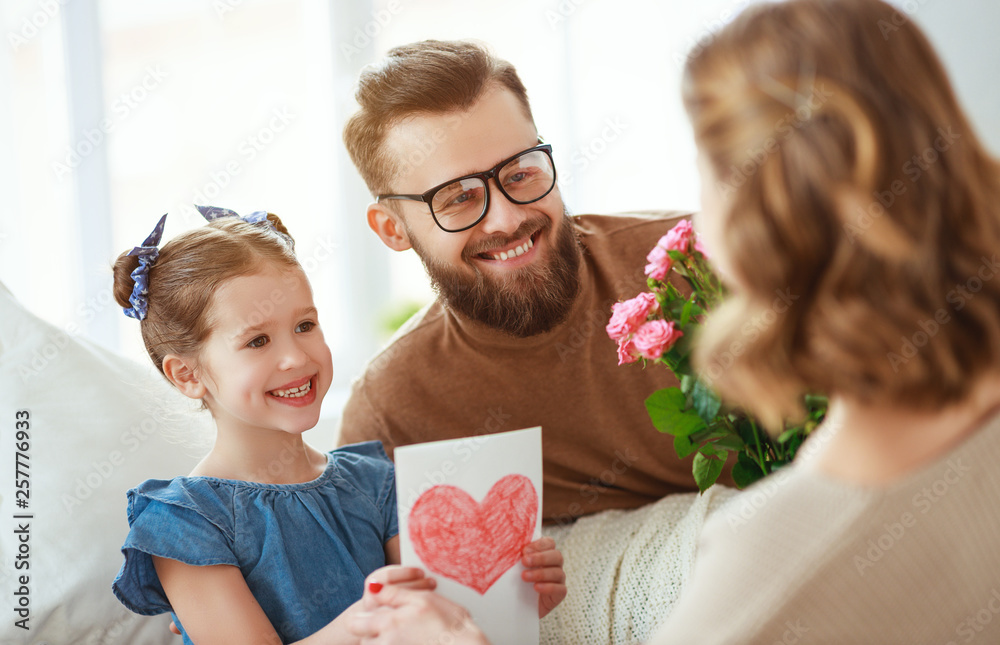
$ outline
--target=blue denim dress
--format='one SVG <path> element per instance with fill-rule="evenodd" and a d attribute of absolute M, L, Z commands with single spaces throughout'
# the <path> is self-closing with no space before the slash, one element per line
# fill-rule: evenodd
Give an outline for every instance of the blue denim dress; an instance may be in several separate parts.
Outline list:
<path fill-rule="evenodd" d="M 385 564 L 384 544 L 398 533 L 393 465 L 377 440 L 331 450 L 323 475 L 307 483 L 277 485 L 204 477 L 180 477 L 170 480 L 148 480 L 127 493 L 130 531 L 122 548 L 125 561 L 112 587 L 116 596 L 129 610 L 146 616 L 172 611 L 153 566 L 151 555 L 177 560 L 192 565 L 231 565 L 239 567 L 250 589 L 284 642 L 301 639 L 321 629 L 362 596 L 365 576 Z M 192 643 L 185 632 L 184 643 Z"/>

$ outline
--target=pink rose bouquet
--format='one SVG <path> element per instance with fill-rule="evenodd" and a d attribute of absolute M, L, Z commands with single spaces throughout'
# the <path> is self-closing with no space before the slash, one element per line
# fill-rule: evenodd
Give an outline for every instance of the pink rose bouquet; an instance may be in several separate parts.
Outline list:
<path fill-rule="evenodd" d="M 731 451 L 737 455 L 732 474 L 737 486 L 742 488 L 790 462 L 806 436 L 822 419 L 826 410 L 826 398 L 819 396 L 806 397 L 807 420 L 787 426 L 778 437 L 772 438 L 760 429 L 760 425 L 744 412 L 723 406 L 718 396 L 693 369 L 690 358 L 691 342 L 705 314 L 725 297 L 724 287 L 711 268 L 708 257 L 690 222 L 684 219 L 662 237 L 648 255 L 645 270 L 649 291 L 613 305 L 611 318 L 606 328 L 609 337 L 618 343 L 619 365 L 651 361 L 663 364 L 677 376 L 681 386 L 655 391 L 645 402 L 654 426 L 660 431 L 674 436 L 674 449 L 681 459 L 694 453 L 693 475 L 700 490 L 704 491 L 717 480 Z M 691 289 L 688 296 L 681 292 L 667 277 L 672 271 Z"/>

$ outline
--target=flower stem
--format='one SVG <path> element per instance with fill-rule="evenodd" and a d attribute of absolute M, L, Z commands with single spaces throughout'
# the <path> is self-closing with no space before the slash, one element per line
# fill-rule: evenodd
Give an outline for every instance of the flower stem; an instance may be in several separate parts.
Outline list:
<path fill-rule="evenodd" d="M 767 475 L 769 472 L 765 465 L 763 457 L 763 453 L 760 441 L 759 431 L 756 424 L 751 417 L 749 421 L 751 425 L 756 445 L 757 460 L 762 472 Z"/>

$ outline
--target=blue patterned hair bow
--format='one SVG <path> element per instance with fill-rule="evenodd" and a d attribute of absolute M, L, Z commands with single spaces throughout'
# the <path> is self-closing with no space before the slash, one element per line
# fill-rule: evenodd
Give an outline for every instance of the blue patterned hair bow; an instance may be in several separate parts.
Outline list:
<path fill-rule="evenodd" d="M 266 211 L 256 211 L 246 216 L 241 216 L 232 210 L 218 207 L 194 205 L 197 209 L 208 222 L 227 217 L 233 217 L 241 220 L 247 223 L 254 225 L 263 223 L 274 232 L 294 251 L 294 240 L 287 234 L 280 231 L 272 220 L 268 219 L 268 215 Z"/>
<path fill-rule="evenodd" d="M 134 282 L 133 290 L 129 300 L 133 307 L 123 309 L 125 315 L 140 321 L 144 320 L 147 314 L 148 306 L 148 276 L 150 268 L 159 256 L 158 246 L 162 236 L 167 215 L 164 213 L 153 230 L 140 246 L 135 247 L 126 255 L 139 257 L 139 265 L 130 275 Z"/>
<path fill-rule="evenodd" d="M 219 207 L 194 205 L 205 219 L 210 222 L 223 217 L 234 217 L 242 220 L 250 224 L 257 224 L 264 222 L 271 228 L 276 230 L 274 225 L 267 217 L 267 211 L 256 211 L 246 216 L 241 216 L 234 211 Z"/>

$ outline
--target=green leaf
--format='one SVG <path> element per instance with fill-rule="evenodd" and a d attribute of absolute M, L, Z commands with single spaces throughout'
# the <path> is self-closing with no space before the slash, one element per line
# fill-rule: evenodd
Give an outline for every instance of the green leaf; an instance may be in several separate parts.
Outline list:
<path fill-rule="evenodd" d="M 705 427 L 705 422 L 696 412 L 686 410 L 687 402 L 684 393 L 675 387 L 658 390 L 650 395 L 645 402 L 646 407 L 653 424 L 658 431 L 677 436 L 687 436 Z"/>
<path fill-rule="evenodd" d="M 671 349 L 664 353 L 663 357 L 674 365 L 673 372 L 678 378 L 688 375 L 693 375 L 694 373 L 691 367 L 688 355 L 684 354 L 680 352 L 677 343 Z"/>
<path fill-rule="evenodd" d="M 712 427 L 711 426 L 691 434 L 690 439 L 698 444 L 721 438 L 726 436 L 727 432 L 718 426 Z"/>
<path fill-rule="evenodd" d="M 687 256 L 685 253 L 679 251 L 673 250 L 668 250 L 667 253 L 670 258 L 675 262 L 682 263 L 686 260 Z"/>
<path fill-rule="evenodd" d="M 764 477 L 759 465 L 744 452 L 738 452 L 737 461 L 732 470 L 732 476 L 736 485 L 739 489 L 743 489 L 758 480 Z"/>
<path fill-rule="evenodd" d="M 756 444 L 753 427 L 750 420 L 742 416 L 736 421 L 736 424 L 739 435 L 747 446 L 751 446 L 755 448 Z"/>
<path fill-rule="evenodd" d="M 727 434 L 714 442 L 714 445 L 718 447 L 733 451 L 740 451 L 744 450 L 746 446 L 742 439 L 738 435 L 727 433 Z"/>
<path fill-rule="evenodd" d="M 675 300 L 664 303 L 661 307 L 665 320 L 670 321 L 678 322 L 682 316 L 686 301 L 682 300 Z"/>
<path fill-rule="evenodd" d="M 695 456 L 693 464 L 693 473 L 695 481 L 700 491 L 703 492 L 715 483 L 722 471 L 724 464 L 724 460 L 714 456 L 710 457 L 699 451 Z M 708 446 L 703 446 L 703 450 Z"/>
<path fill-rule="evenodd" d="M 799 435 L 792 438 L 785 446 L 785 454 L 789 459 L 793 459 L 804 440 L 803 436 Z"/>
<path fill-rule="evenodd" d="M 721 401 L 717 395 L 700 380 L 698 380 L 692 389 L 691 394 L 693 406 L 701 418 L 710 424 L 715 418 L 721 407 Z"/>
<path fill-rule="evenodd" d="M 776 460 L 769 462 L 765 462 L 769 467 L 769 474 L 775 472 L 781 468 L 791 463 L 789 460 Z"/>
<path fill-rule="evenodd" d="M 679 322 L 682 328 L 687 326 L 691 316 L 692 309 L 694 305 L 694 298 L 686 300 L 682 309 Z"/>
<path fill-rule="evenodd" d="M 806 407 L 811 411 L 819 411 L 821 410 L 825 412 L 828 406 L 828 397 L 821 395 L 809 394 L 804 397 Z"/>
<path fill-rule="evenodd" d="M 693 334 L 685 333 L 673 346 L 671 350 L 681 356 L 686 357 L 690 354 L 692 347 L 692 338 Z M 694 371 L 688 367 L 688 372 Z"/>
<path fill-rule="evenodd" d="M 714 443 L 706 443 L 699 448 L 699 452 L 707 457 L 719 457 L 725 460 L 728 451 L 720 448 Z"/>
<path fill-rule="evenodd" d="M 784 431 L 777 439 L 777 443 L 783 444 L 800 432 L 802 428 L 796 427 Z"/>
<path fill-rule="evenodd" d="M 683 459 L 685 458 L 697 450 L 698 446 L 693 442 L 689 436 L 674 436 L 674 448 L 677 454 L 678 458 Z"/>

